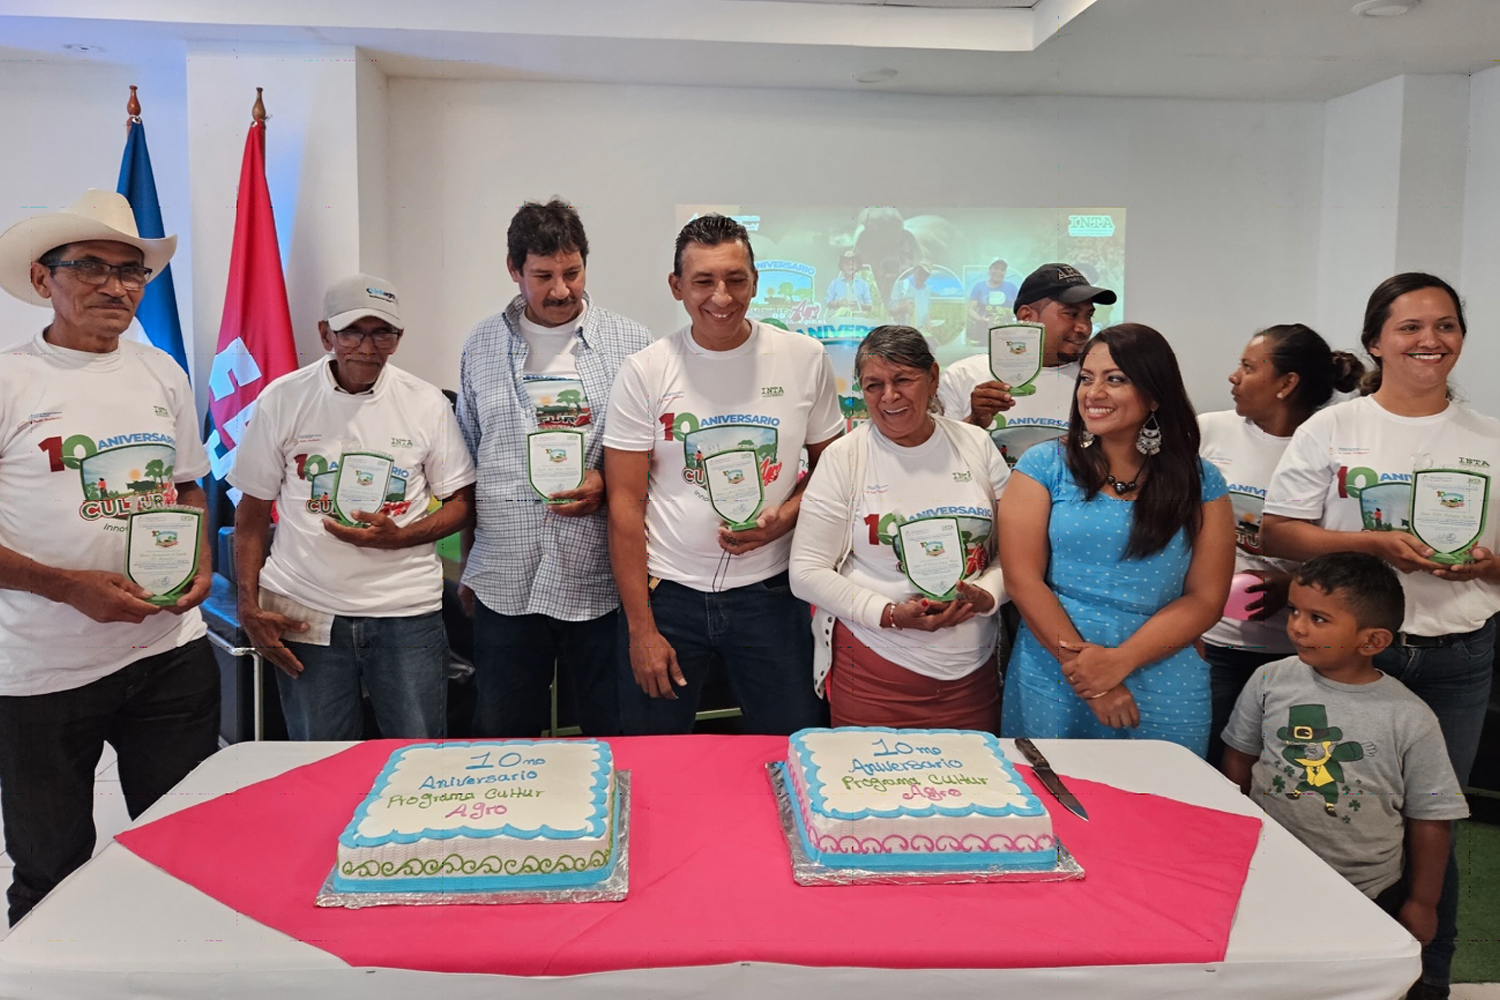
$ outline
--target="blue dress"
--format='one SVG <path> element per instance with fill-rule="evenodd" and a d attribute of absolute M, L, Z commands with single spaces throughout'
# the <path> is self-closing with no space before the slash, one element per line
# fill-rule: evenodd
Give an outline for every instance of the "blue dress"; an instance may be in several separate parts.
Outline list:
<path fill-rule="evenodd" d="M 1045 579 L 1084 640 L 1113 648 L 1127 639 L 1161 608 L 1181 596 L 1192 553 L 1183 529 L 1162 550 L 1142 560 L 1124 558 L 1134 504 L 1101 492 L 1088 502 L 1066 466 L 1061 443 L 1048 442 L 1026 450 L 1015 468 L 1048 489 L 1052 504 L 1048 529 L 1050 556 Z M 1002 734 L 1040 738 L 1151 738 L 1179 743 L 1203 757 L 1207 750 L 1211 715 L 1208 667 L 1191 646 L 1131 673 L 1124 682 L 1136 700 L 1141 724 L 1135 729 L 1105 727 L 1065 681 L 1056 660 L 1022 623 L 1005 679 Z M 1203 501 L 1217 500 L 1228 492 L 1224 478 L 1212 464 L 1200 459 Z"/>

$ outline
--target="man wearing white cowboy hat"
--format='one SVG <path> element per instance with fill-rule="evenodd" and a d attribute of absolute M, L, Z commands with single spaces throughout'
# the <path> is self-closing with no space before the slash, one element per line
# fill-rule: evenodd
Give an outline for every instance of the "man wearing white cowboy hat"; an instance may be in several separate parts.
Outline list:
<path fill-rule="evenodd" d="M 174 504 L 204 507 L 204 494 L 195 479 L 209 470 L 188 379 L 171 357 L 153 347 L 122 339 L 151 277 L 161 272 L 175 249 L 176 237 L 141 239 L 125 197 L 92 189 L 65 210 L 20 221 L 0 235 L 0 287 L 22 301 L 52 307 L 52 321 L 32 339 L 0 356 L 0 796 L 7 850 L 15 865 L 8 893 L 10 923 L 15 923 L 63 878 L 89 858 L 94 844 L 92 777 L 106 739 L 114 746 L 128 812 L 135 818 L 217 748 L 219 678 L 197 606 L 209 592 L 211 573 L 207 547 L 200 538 L 198 571 L 175 602 L 161 604 L 124 574 L 128 514 Z"/>

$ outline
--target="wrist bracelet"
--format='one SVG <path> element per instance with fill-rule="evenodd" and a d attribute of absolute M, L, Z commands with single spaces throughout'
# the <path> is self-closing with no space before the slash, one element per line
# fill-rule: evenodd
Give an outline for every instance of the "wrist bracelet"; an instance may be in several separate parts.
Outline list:
<path fill-rule="evenodd" d="M 901 630 L 901 626 L 897 623 L 895 615 L 895 603 L 888 603 L 886 607 L 889 613 L 890 628 L 894 630 Z"/>

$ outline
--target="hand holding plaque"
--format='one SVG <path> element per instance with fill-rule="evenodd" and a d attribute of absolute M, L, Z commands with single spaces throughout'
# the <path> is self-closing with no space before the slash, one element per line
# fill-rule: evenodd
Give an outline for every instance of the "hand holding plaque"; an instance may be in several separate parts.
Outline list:
<path fill-rule="evenodd" d="M 989 357 L 991 374 L 997 380 L 1010 386 L 1010 396 L 1024 396 L 1036 393 L 1034 381 L 1042 366 L 1045 334 L 1043 325 L 1031 323 L 1013 323 L 991 327 L 989 331 Z"/>
<path fill-rule="evenodd" d="M 151 595 L 145 600 L 159 606 L 174 604 L 180 595 L 190 588 L 198 570 L 203 510 L 192 507 L 168 507 L 130 513 L 127 521 L 126 558 L 125 574 L 128 578 Z"/>
<path fill-rule="evenodd" d="M 711 504 L 718 515 L 734 530 L 753 528 L 764 501 L 764 489 L 760 474 L 760 462 L 756 452 L 750 449 L 734 449 L 716 453 L 703 459 L 706 486 Z"/>
<path fill-rule="evenodd" d="M 1475 471 L 1440 468 L 1428 468 L 1415 471 L 1412 478 L 1411 533 L 1433 550 L 1431 561 L 1451 566 L 1473 561 L 1472 550 L 1485 529 L 1489 502 L 1490 476 Z"/>
<path fill-rule="evenodd" d="M 908 579 L 919 592 L 932 600 L 951 601 L 957 594 L 957 584 L 964 578 L 966 555 L 958 520 L 953 517 L 929 517 L 905 522 L 897 526 L 903 569 Z"/>
<path fill-rule="evenodd" d="M 543 499 L 550 503 L 564 503 L 568 501 L 550 499 L 554 493 L 576 490 L 583 483 L 585 472 L 585 436 L 583 432 L 572 430 L 547 430 L 532 432 L 527 435 L 527 467 L 528 479 L 534 491 Z"/>
<path fill-rule="evenodd" d="M 335 515 L 342 524 L 355 527 L 361 524 L 353 515 L 355 511 L 375 512 L 380 510 L 385 501 L 395 460 L 390 456 L 373 452 L 346 452 L 340 456 L 339 465 L 334 482 L 332 499 Z"/>

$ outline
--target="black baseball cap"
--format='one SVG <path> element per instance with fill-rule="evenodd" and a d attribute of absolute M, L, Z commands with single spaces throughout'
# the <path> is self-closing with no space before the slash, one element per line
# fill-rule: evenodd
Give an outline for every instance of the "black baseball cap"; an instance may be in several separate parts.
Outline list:
<path fill-rule="evenodd" d="M 1094 286 L 1075 268 L 1065 263 L 1050 263 L 1041 266 L 1028 275 L 1021 285 L 1014 301 L 1015 306 L 1027 305 L 1043 299 L 1055 299 L 1069 305 L 1084 302 L 1093 302 L 1106 305 L 1113 304 L 1118 300 L 1114 291 Z"/>

